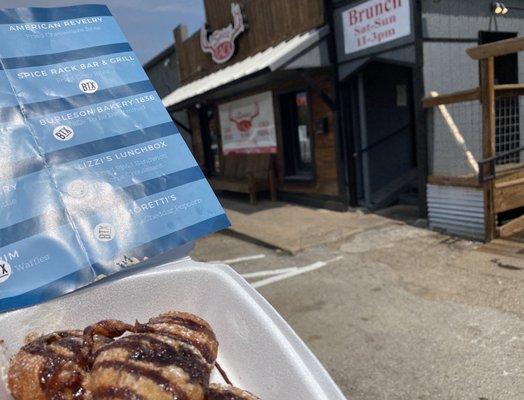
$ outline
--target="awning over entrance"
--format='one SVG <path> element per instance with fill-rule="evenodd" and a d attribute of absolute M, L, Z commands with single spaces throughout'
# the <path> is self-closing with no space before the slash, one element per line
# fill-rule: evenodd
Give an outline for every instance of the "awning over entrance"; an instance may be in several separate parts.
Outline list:
<path fill-rule="evenodd" d="M 164 107 L 168 108 L 217 88 L 266 69 L 273 71 L 287 67 L 296 68 L 305 68 L 320 67 L 327 64 L 327 51 L 326 46 L 316 46 L 327 34 L 329 30 L 327 26 L 300 34 L 286 41 L 281 42 L 254 55 L 179 88 L 163 98 Z"/>

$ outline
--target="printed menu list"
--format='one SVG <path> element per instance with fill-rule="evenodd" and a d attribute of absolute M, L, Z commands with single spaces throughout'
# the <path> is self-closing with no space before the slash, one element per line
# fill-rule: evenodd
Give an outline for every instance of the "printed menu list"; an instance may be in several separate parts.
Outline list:
<path fill-rule="evenodd" d="M 223 210 L 108 8 L 99 5 L 56 8 L 11 9 L 0 11 L 0 195 L 0 311 L 35 303 L 70 291 L 94 281 L 98 276 L 111 274 L 229 225 Z"/>

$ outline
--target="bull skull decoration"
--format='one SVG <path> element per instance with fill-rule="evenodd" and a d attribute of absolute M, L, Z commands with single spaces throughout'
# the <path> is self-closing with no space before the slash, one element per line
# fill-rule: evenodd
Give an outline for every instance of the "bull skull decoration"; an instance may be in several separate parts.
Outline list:
<path fill-rule="evenodd" d="M 201 50 L 206 53 L 210 53 L 214 62 L 220 64 L 224 63 L 231 59 L 235 51 L 235 38 L 246 29 L 242 12 L 239 4 L 235 3 L 231 3 L 231 11 L 233 18 L 233 24 L 229 24 L 227 27 L 214 31 L 209 36 L 206 27 L 202 27 L 200 33 Z"/>
<path fill-rule="evenodd" d="M 252 113 L 241 113 L 237 114 L 236 119 L 233 115 L 231 108 L 229 110 L 229 120 L 234 123 L 237 129 L 241 135 L 245 135 L 250 133 L 252 126 L 253 121 L 260 113 L 260 109 L 258 103 L 255 103 L 255 107 Z"/>

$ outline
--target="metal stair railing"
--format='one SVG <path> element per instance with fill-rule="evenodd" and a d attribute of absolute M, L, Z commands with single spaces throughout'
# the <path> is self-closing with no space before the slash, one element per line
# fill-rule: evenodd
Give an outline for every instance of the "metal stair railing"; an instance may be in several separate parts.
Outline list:
<path fill-rule="evenodd" d="M 478 181 L 480 185 L 491 180 L 496 179 L 496 165 L 497 161 L 521 152 L 524 151 L 524 146 L 520 146 L 520 147 L 506 151 L 480 161 L 478 161 L 479 166 Z M 524 164 L 522 163 L 516 168 L 520 168 L 524 169 Z"/>

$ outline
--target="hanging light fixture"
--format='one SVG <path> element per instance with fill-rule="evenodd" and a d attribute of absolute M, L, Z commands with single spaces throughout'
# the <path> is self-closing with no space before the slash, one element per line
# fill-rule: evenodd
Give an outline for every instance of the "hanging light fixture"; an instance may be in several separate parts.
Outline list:
<path fill-rule="evenodd" d="M 492 10 L 493 14 L 498 15 L 503 15 L 507 14 L 509 10 L 508 9 L 502 2 L 493 2 L 492 5 Z"/>

